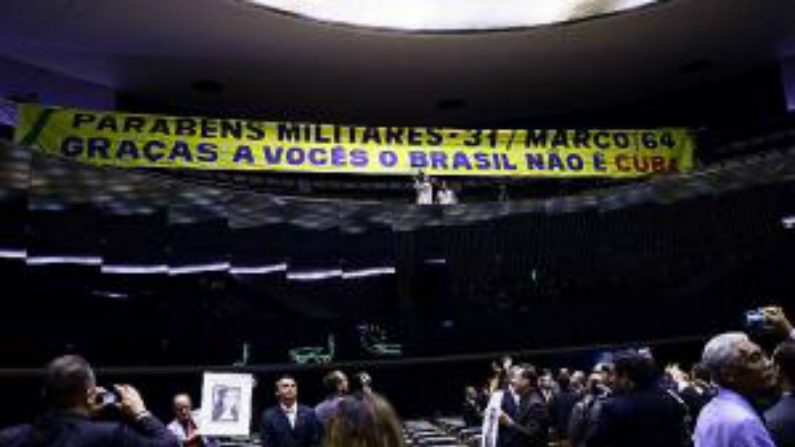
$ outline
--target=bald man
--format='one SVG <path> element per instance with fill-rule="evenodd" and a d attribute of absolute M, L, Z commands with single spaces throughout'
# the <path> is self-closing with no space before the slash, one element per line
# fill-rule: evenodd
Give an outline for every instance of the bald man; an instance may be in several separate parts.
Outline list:
<path fill-rule="evenodd" d="M 199 410 L 193 410 L 192 402 L 189 395 L 183 393 L 175 396 L 173 400 L 173 407 L 175 418 L 167 427 L 177 438 L 181 443 L 183 447 L 217 447 L 217 442 L 210 438 L 201 435 L 197 421 L 199 418 Z"/>

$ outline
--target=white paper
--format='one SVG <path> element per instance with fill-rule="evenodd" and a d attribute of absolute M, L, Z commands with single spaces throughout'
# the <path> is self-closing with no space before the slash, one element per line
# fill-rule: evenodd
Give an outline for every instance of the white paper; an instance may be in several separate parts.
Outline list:
<path fill-rule="evenodd" d="M 499 417 L 502 411 L 501 409 L 504 392 L 501 390 L 496 390 L 490 397 L 489 402 L 485 411 L 482 429 L 481 447 L 495 447 L 497 444 L 497 440 L 499 425 Z"/>
<path fill-rule="evenodd" d="M 252 404 L 253 377 L 248 374 L 214 373 L 204 373 L 200 414 L 201 434 L 212 436 L 249 436 Z"/>

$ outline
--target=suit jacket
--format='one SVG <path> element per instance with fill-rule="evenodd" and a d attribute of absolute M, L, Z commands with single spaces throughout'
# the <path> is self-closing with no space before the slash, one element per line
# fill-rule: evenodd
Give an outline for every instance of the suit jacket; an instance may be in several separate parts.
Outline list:
<path fill-rule="evenodd" d="M 12 427 L 0 432 L 0 446 L 9 447 L 181 447 L 175 436 L 158 420 L 150 414 L 132 423 L 116 422 L 99 422 L 91 420 L 86 416 L 64 411 L 51 411 L 43 415 L 33 424 Z"/>
<path fill-rule="evenodd" d="M 783 396 L 776 405 L 769 409 L 765 414 L 766 424 L 775 442 L 778 447 L 795 447 L 795 397 L 790 393 Z"/>
<path fill-rule="evenodd" d="M 505 386 L 503 390 L 503 395 L 501 405 L 501 410 L 508 415 L 511 419 L 516 420 L 519 407 L 516 402 L 512 392 L 509 387 Z M 512 445 L 513 430 L 510 430 L 504 426 L 500 425 L 498 429 L 497 440 L 497 447 L 508 447 Z"/>
<path fill-rule="evenodd" d="M 587 447 L 681 447 L 690 445 L 687 406 L 663 390 L 655 388 L 611 396 L 603 401 L 599 410 L 593 431 L 587 436 L 586 443 Z"/>
<path fill-rule="evenodd" d="M 280 406 L 275 406 L 263 411 L 260 434 L 263 447 L 317 447 L 321 444 L 323 435 L 323 427 L 312 408 L 298 404 L 295 427 L 291 428 L 288 418 Z"/>
<path fill-rule="evenodd" d="M 566 390 L 555 394 L 549 404 L 549 411 L 551 424 L 555 431 L 555 436 L 559 439 L 566 439 L 569 422 L 573 409 L 582 396 L 574 391 Z"/>
<path fill-rule="evenodd" d="M 587 394 L 583 399 L 576 403 L 570 415 L 567 430 L 567 438 L 571 447 L 585 447 L 585 442 L 589 433 L 592 431 L 600 405 L 600 400 L 605 398 Z"/>
<path fill-rule="evenodd" d="M 547 447 L 549 440 L 550 420 L 546 402 L 543 396 L 537 392 L 532 392 L 527 396 L 523 397 L 513 425 L 508 427 L 510 434 L 507 447 Z"/>

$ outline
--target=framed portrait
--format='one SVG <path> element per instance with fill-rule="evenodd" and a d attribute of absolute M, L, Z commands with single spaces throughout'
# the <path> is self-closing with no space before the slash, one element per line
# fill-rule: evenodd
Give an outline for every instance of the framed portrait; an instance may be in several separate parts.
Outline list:
<path fill-rule="evenodd" d="M 247 374 L 215 373 L 204 373 L 203 380 L 201 406 L 200 414 L 202 433 L 211 436 L 249 436 L 250 430 L 253 377 Z"/>

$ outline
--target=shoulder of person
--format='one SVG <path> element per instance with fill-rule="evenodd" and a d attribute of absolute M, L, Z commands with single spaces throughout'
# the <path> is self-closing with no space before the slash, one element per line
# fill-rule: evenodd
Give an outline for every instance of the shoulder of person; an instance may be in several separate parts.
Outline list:
<path fill-rule="evenodd" d="M 268 418 L 273 417 L 280 411 L 280 407 L 278 406 L 271 406 L 262 411 L 262 415 L 264 418 Z"/>
<path fill-rule="evenodd" d="M 601 405 L 606 406 L 620 406 L 626 404 L 629 400 L 628 395 L 624 394 L 609 394 L 611 395 L 597 397 L 596 401 Z"/>
<path fill-rule="evenodd" d="M 0 430 L 0 446 L 7 447 L 16 447 L 26 444 L 32 432 L 32 425 L 28 424 L 13 426 Z"/>
<path fill-rule="evenodd" d="M 541 394 L 537 393 L 533 393 L 530 397 L 528 402 L 532 405 L 542 405 L 546 406 L 546 402 Z"/>
<path fill-rule="evenodd" d="M 740 417 L 735 415 L 735 416 L 722 421 L 726 424 L 726 429 L 730 438 L 733 439 L 745 439 L 750 437 L 765 436 L 769 437 L 769 431 L 758 417 Z"/>
<path fill-rule="evenodd" d="M 315 414 L 315 409 L 307 405 L 302 404 L 298 404 L 297 407 L 297 412 L 300 413 L 308 413 Z"/>
<path fill-rule="evenodd" d="M 78 432 L 80 437 L 92 437 L 98 439 L 104 439 L 108 438 L 118 440 L 119 435 L 120 436 L 124 437 L 129 430 L 132 430 L 132 426 L 130 423 L 118 421 L 92 421 L 86 420 L 81 423 L 80 431 Z M 142 422 L 138 421 L 135 423 L 138 424 Z"/>
<path fill-rule="evenodd" d="M 594 407 L 597 408 L 600 415 L 629 415 L 633 414 L 637 404 L 630 395 L 621 395 L 612 395 L 605 397 L 599 398 L 594 401 Z"/>
<path fill-rule="evenodd" d="M 786 423 L 791 424 L 795 423 L 795 397 L 789 396 L 785 396 L 779 400 L 776 404 L 765 412 L 765 420 L 770 424 L 774 424 L 786 422 Z"/>
<path fill-rule="evenodd" d="M 760 429 L 764 429 L 764 424 L 758 415 L 756 415 L 749 412 L 723 412 L 722 415 L 721 422 L 726 425 L 728 429 L 737 434 L 741 434 L 747 430 Z"/>

